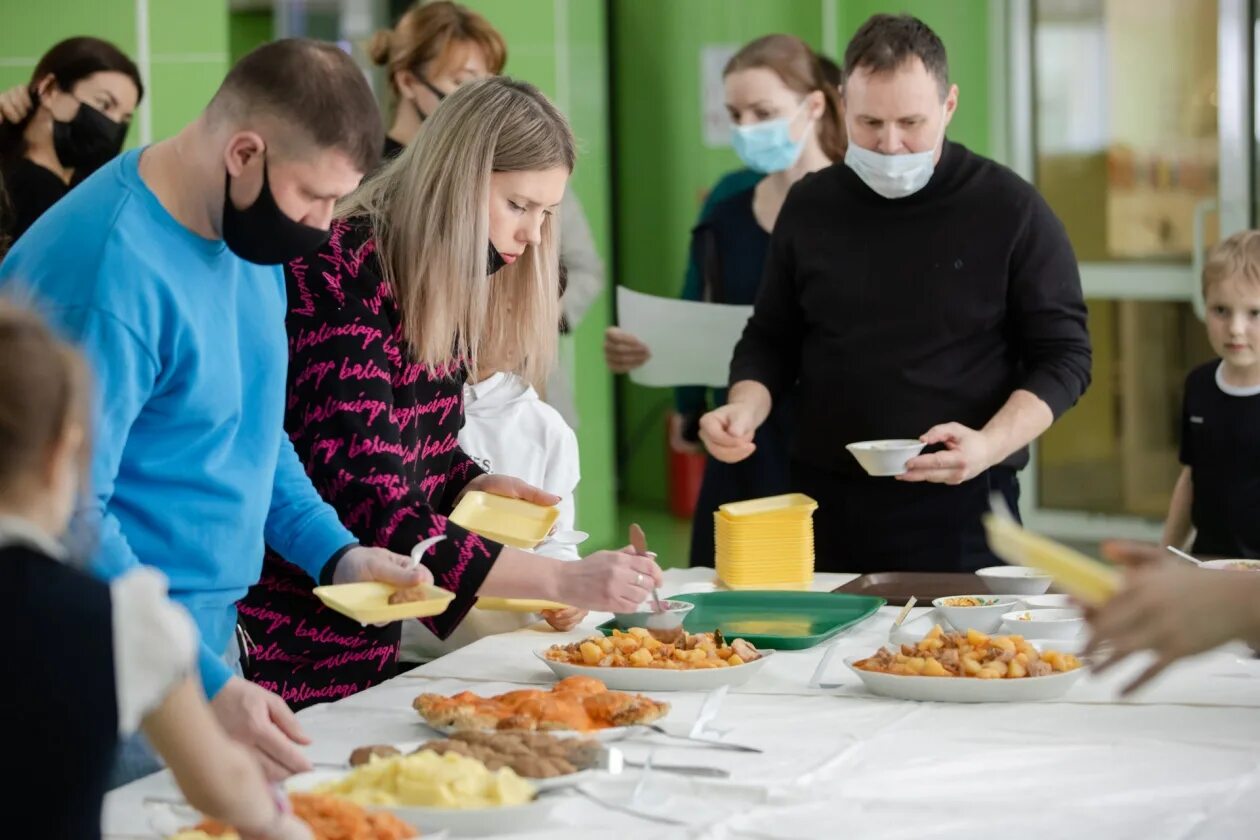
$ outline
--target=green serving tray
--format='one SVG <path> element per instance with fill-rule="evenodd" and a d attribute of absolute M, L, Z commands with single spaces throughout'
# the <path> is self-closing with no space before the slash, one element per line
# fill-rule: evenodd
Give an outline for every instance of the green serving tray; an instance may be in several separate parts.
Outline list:
<path fill-rule="evenodd" d="M 684 629 L 692 633 L 708 632 L 718 628 L 729 639 L 742 638 L 759 648 L 786 650 L 806 649 L 819 644 L 875 614 L 887 602 L 881 597 L 820 592 L 757 591 L 744 590 L 678 595 L 668 599 L 693 603 L 695 607 L 684 619 Z M 615 624 L 610 621 L 598 626 L 601 632 L 610 636 Z"/>

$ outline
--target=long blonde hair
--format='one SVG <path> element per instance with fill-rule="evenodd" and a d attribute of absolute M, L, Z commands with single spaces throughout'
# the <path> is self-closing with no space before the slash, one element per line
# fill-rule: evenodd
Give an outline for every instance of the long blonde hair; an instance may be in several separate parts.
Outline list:
<path fill-rule="evenodd" d="M 560 313 L 558 219 L 550 215 L 542 224 L 540 246 L 529 246 L 518 261 L 487 277 L 491 172 L 538 171 L 562 167 L 571 172 L 575 161 L 575 141 L 566 119 L 534 85 L 504 77 L 494 77 L 459 86 L 437 109 L 407 149 L 338 205 L 338 218 L 368 216 L 374 233 L 381 270 L 399 300 L 405 333 L 416 361 L 436 370 L 452 362 L 462 363 L 474 379 L 478 377 L 477 359 L 483 354 L 517 359 L 515 372 L 536 385 L 544 380 L 555 356 Z"/>

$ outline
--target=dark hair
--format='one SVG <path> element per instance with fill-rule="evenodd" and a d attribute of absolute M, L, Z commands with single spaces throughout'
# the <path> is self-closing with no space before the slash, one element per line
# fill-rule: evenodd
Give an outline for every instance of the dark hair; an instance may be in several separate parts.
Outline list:
<path fill-rule="evenodd" d="M 793 35 L 773 34 L 756 39 L 744 46 L 729 60 L 723 71 L 723 76 L 742 70 L 764 68 L 775 73 L 789 89 L 803 95 L 818 91 L 823 94 L 825 106 L 824 114 L 819 122 L 818 135 L 821 150 L 830 160 L 837 161 L 843 159 L 847 146 L 841 113 L 840 95 L 836 85 L 826 79 L 817 54 L 801 39 Z"/>
<path fill-rule="evenodd" d="M 295 146 L 305 139 L 321 149 L 335 149 L 346 153 L 361 172 L 372 172 L 378 164 L 385 137 L 379 111 L 365 75 L 348 55 L 333 44 L 308 39 L 292 38 L 268 42 L 245 55 L 231 68 L 207 109 L 212 119 L 221 114 L 241 119 L 264 114 L 283 126 L 295 128 L 305 136 L 290 139 Z M 274 142 L 287 146 L 283 137 Z"/>
<path fill-rule="evenodd" d="M 401 17 L 393 29 L 382 29 L 375 33 L 368 47 L 373 63 L 388 67 L 390 86 L 398 93 L 393 75 L 405 69 L 419 76 L 426 65 L 444 59 L 454 44 L 474 44 L 483 52 L 490 75 L 501 75 L 507 59 L 507 48 L 503 37 L 486 18 L 461 4 L 439 0 L 439 2 L 418 2 Z"/>
<path fill-rule="evenodd" d="M 90 417 L 88 368 L 79 352 L 58 338 L 39 316 L 27 309 L 0 298 L 0 496 L 13 491 L 13 485 L 46 457 L 72 424 L 84 426 L 85 442 L 79 456 L 86 462 L 89 447 L 86 442 Z"/>
<path fill-rule="evenodd" d="M 56 44 L 44 54 L 32 73 L 31 82 L 32 89 L 50 74 L 62 91 L 69 92 L 80 81 L 98 72 L 119 72 L 131 79 L 137 90 L 137 103 L 143 97 L 144 87 L 135 63 L 111 43 L 94 37 L 81 36 L 67 39 Z M 27 152 L 24 134 L 27 126 L 37 111 L 33 108 L 26 118 L 16 123 L 0 122 L 0 164 L 10 165 Z"/>
<path fill-rule="evenodd" d="M 919 58 L 928 72 L 936 77 L 943 99 L 949 90 L 949 72 L 945 46 L 935 32 L 918 18 L 905 14 L 897 15 L 875 14 L 861 26 L 847 46 L 844 57 L 844 80 L 848 80 L 858 68 L 864 68 L 875 74 L 894 72 L 912 58 Z"/>
<path fill-rule="evenodd" d="M 841 86 L 843 82 L 843 72 L 840 66 L 831 58 L 821 53 L 816 54 L 824 80 L 833 87 L 838 90 Z"/>

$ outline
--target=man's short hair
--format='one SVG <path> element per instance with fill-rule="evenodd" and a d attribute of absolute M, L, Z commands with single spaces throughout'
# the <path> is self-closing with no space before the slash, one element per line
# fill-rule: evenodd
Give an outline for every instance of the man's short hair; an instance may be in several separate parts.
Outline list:
<path fill-rule="evenodd" d="M 950 83 L 946 50 L 943 43 L 934 31 L 919 19 L 910 15 L 875 14 L 861 26 L 847 46 L 844 56 L 844 78 L 846 83 L 860 67 L 874 74 L 894 72 L 914 57 L 919 58 L 929 73 L 937 79 L 942 99 L 947 95 Z"/>
<path fill-rule="evenodd" d="M 292 127 L 299 135 L 292 138 L 277 138 L 280 146 L 308 142 L 320 149 L 335 149 L 347 155 L 361 172 L 371 172 L 378 165 L 384 142 L 384 132 L 377 104 L 363 72 L 346 53 L 331 43 L 293 37 L 263 44 L 240 59 L 230 70 L 208 107 L 209 115 L 223 114 L 241 120 L 264 115 L 282 126 Z"/>

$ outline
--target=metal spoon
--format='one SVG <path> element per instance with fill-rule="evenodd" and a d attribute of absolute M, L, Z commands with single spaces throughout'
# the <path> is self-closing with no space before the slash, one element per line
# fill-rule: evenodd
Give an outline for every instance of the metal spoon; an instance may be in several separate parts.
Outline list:
<path fill-rule="evenodd" d="M 646 628 L 653 637 L 664 644 L 676 643 L 684 634 L 682 618 L 678 615 L 667 611 L 659 596 L 657 588 L 653 586 L 652 593 L 655 610 L 646 620 Z M 642 556 L 649 556 L 645 533 L 637 523 L 630 526 L 630 541 L 636 553 Z"/>
<path fill-rule="evenodd" d="M 1185 560 L 1197 566 L 1202 566 L 1203 562 L 1185 552 L 1170 545 L 1165 547 L 1167 550 L 1180 558 Z"/>

